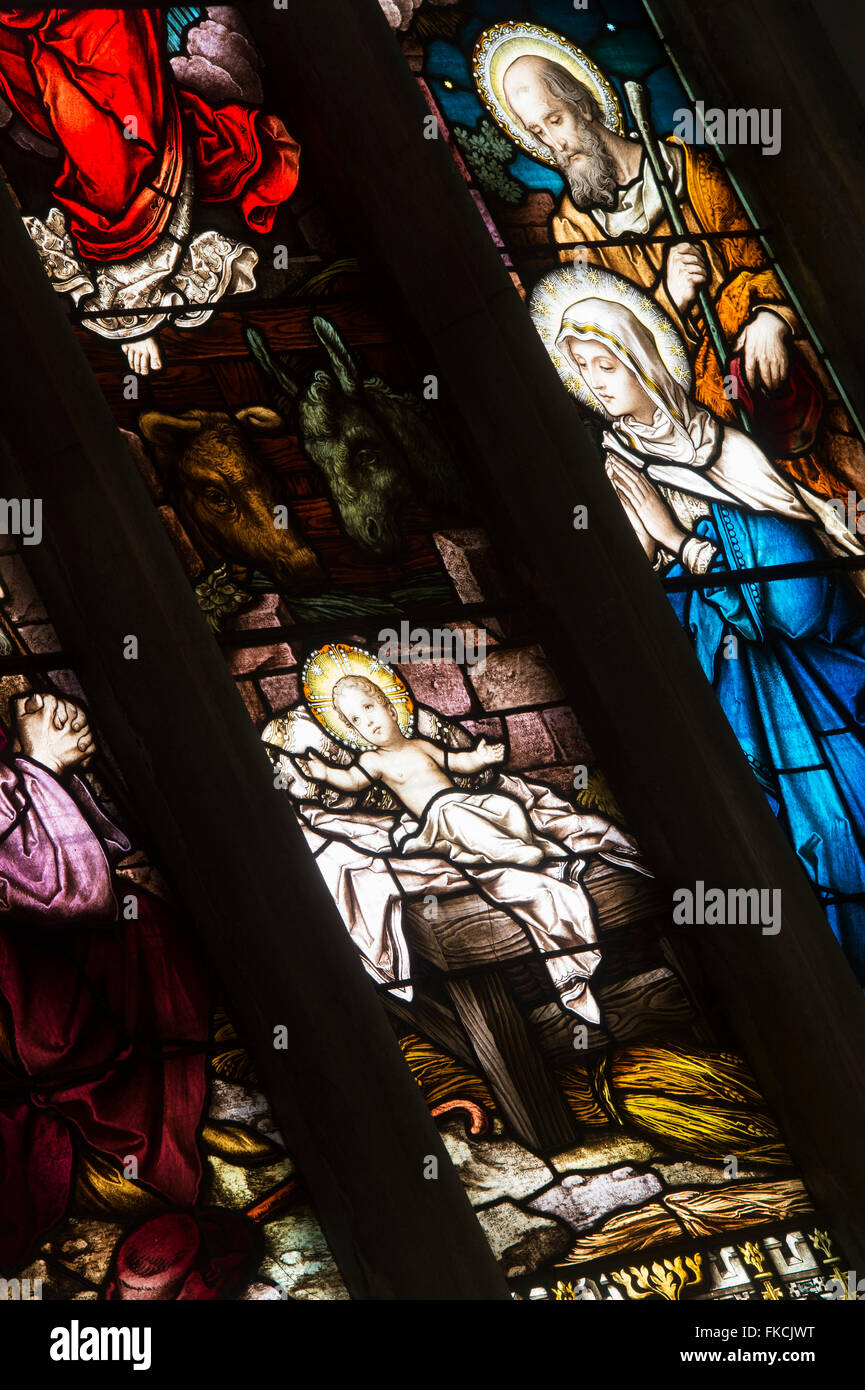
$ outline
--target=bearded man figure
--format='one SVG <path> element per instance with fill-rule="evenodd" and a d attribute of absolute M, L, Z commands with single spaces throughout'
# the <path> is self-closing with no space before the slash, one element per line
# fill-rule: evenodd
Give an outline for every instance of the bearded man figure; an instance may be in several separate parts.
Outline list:
<path fill-rule="evenodd" d="M 814 448 L 825 402 L 821 388 L 790 341 L 802 333 L 800 323 L 756 236 L 702 239 L 703 234 L 748 232 L 752 228 L 715 155 L 704 147 L 692 147 L 672 138 L 659 143 L 659 153 L 685 228 L 696 236 L 694 242 L 677 241 L 641 143 L 607 127 L 593 93 L 561 64 L 542 56 L 524 55 L 511 62 L 504 75 L 503 96 L 514 120 L 543 148 L 569 184 L 551 226 L 563 262 L 578 259 L 601 265 L 644 287 L 678 326 L 694 364 L 696 399 L 722 420 L 737 424 L 733 392 L 725 391 L 725 375 L 733 375 L 741 402 L 758 410 L 765 426 L 761 438 L 785 472 L 820 495 L 845 497 L 855 478 L 839 476 L 824 447 Z M 706 289 L 728 346 L 729 364 L 718 361 L 697 296 Z"/>

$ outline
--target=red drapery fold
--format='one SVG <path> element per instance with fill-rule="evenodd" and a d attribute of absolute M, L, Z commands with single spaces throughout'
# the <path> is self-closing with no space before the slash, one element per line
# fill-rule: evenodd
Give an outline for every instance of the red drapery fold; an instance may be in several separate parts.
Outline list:
<path fill-rule="evenodd" d="M 63 163 L 53 191 L 81 256 L 100 262 L 121 261 L 143 253 L 165 232 L 181 182 L 185 144 L 190 149 L 196 173 L 196 195 L 202 202 L 236 200 L 250 229 L 269 232 L 278 206 L 292 195 L 298 179 L 299 148 L 279 119 L 236 103 L 214 108 L 201 97 L 176 87 L 167 61 L 162 13 L 152 10 L 55 10 L 32 12 L 0 11 L 0 88 L 9 104 L 38 134 L 61 147 Z"/>
<path fill-rule="evenodd" d="M 67 931 L 59 923 L 50 934 L 0 923 L 0 999 L 4 1003 L 14 1055 L 0 1066 L 0 1274 L 14 1272 L 26 1262 L 37 1239 L 62 1218 L 69 1197 L 75 1135 L 122 1167 L 130 1156 L 136 1158 L 139 1180 L 179 1207 L 190 1207 L 197 1197 L 202 1168 L 196 1137 L 206 1098 L 206 1056 L 210 991 L 204 972 L 166 905 L 138 889 L 138 920 Z"/>

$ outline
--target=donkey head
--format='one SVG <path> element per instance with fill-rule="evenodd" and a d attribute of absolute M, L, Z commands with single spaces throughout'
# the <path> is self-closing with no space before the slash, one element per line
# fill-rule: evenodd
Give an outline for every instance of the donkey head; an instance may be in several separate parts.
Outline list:
<path fill-rule="evenodd" d="M 412 396 L 399 394 L 378 376 L 367 376 L 335 326 L 321 316 L 313 316 L 313 329 L 328 358 L 328 369 L 317 370 L 305 390 L 272 351 L 262 332 L 248 328 L 246 337 L 256 359 L 275 387 L 276 401 L 282 415 L 295 410 L 303 450 L 324 475 L 346 533 L 365 550 L 381 559 L 393 558 L 404 546 L 399 517 L 403 507 L 413 502 L 452 508 L 462 501 L 462 487 L 446 444 L 425 419 L 420 403 Z"/>

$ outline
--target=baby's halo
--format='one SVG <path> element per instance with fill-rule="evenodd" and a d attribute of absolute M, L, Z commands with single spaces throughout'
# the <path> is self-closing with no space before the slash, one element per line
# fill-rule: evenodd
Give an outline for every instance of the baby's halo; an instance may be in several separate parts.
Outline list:
<path fill-rule="evenodd" d="M 412 734 L 414 727 L 414 703 L 406 685 L 394 669 L 371 652 L 348 644 L 337 643 L 325 645 L 309 655 L 303 667 L 302 684 L 304 699 L 313 716 L 329 735 L 348 747 L 366 751 L 374 747 L 345 723 L 333 703 L 333 688 L 341 678 L 351 675 L 364 677 L 379 689 L 394 709 L 400 730 L 407 737 Z"/>

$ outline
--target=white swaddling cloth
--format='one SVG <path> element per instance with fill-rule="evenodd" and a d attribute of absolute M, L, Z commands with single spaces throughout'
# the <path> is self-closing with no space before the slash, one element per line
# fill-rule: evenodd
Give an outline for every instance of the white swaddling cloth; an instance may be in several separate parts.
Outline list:
<path fill-rule="evenodd" d="M 591 905 L 583 887 L 568 876 L 569 851 L 565 846 L 538 833 L 522 804 L 513 796 L 497 792 L 475 792 L 457 789 L 437 794 L 426 808 L 420 821 L 404 812 L 390 836 L 402 855 L 438 855 L 460 866 L 469 880 L 516 916 L 545 957 L 545 964 L 565 1009 L 596 1023 L 601 1015 L 587 983 L 602 958 L 599 951 L 584 949 L 596 941 Z M 579 952 L 571 957 L 547 955 L 574 946 Z M 558 861 L 540 872 L 526 873 L 550 859 Z M 497 869 L 503 877 L 501 885 L 494 885 Z M 574 876 L 577 880 L 584 866 L 580 861 Z"/>
<path fill-rule="evenodd" d="M 369 974 L 406 1004 L 412 1002 L 411 963 L 403 918 L 406 904 L 430 894 L 443 897 L 464 895 L 467 887 L 520 924 L 541 953 L 563 1006 L 578 1017 L 596 1023 L 601 1015 L 590 988 L 591 977 L 600 962 L 591 901 L 581 882 L 587 856 L 596 855 L 608 862 L 647 876 L 634 840 L 603 815 L 580 811 L 543 784 L 529 783 L 517 775 L 501 773 L 494 792 L 443 792 L 433 801 L 462 806 L 457 829 L 455 810 L 443 823 L 442 810 L 422 821 L 377 810 L 359 810 L 340 795 L 337 804 L 316 804 L 308 799 L 306 779 L 301 777 L 295 794 L 303 803 L 304 834 Z M 309 737 L 297 731 L 298 749 L 310 746 Z M 430 836 L 430 847 L 421 853 L 420 837 Z M 270 725 L 264 735 L 282 744 Z M 446 829 L 454 836 L 450 843 L 443 838 Z M 482 844 L 489 857 L 477 857 Z M 527 855 L 527 862 L 515 862 L 519 854 Z M 473 864 L 457 858 L 466 852 Z"/>
<path fill-rule="evenodd" d="M 436 795 L 426 808 L 420 821 L 405 812 L 393 830 L 393 843 L 404 854 L 439 854 L 455 863 L 467 866 L 485 866 L 503 863 L 533 868 L 547 858 L 564 858 L 568 853 L 562 846 L 537 833 L 521 804 L 508 795 L 455 789 Z"/>

